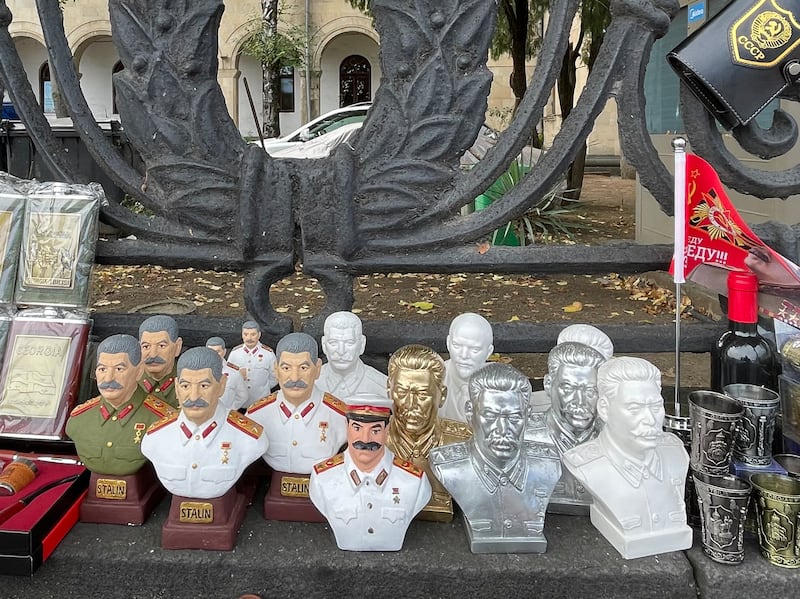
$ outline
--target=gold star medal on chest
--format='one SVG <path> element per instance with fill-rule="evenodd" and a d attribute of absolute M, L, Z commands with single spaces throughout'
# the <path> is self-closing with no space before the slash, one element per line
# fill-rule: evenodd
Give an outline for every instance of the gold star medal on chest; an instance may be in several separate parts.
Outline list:
<path fill-rule="evenodd" d="M 146 430 L 146 423 L 137 422 L 133 424 L 134 432 L 134 444 L 140 444 L 145 430 Z"/>
<path fill-rule="evenodd" d="M 393 497 L 393 501 L 396 505 L 400 503 L 399 492 L 399 488 L 396 487 L 392 489 Z"/>
<path fill-rule="evenodd" d="M 318 427 L 319 425 L 320 433 L 320 442 L 324 443 L 327 440 L 326 433 L 328 426 L 329 426 L 327 421 L 320 421 Z"/>
<path fill-rule="evenodd" d="M 222 453 L 221 462 L 223 464 L 229 464 L 229 452 L 232 446 L 231 441 L 222 441 L 221 444 Z"/>

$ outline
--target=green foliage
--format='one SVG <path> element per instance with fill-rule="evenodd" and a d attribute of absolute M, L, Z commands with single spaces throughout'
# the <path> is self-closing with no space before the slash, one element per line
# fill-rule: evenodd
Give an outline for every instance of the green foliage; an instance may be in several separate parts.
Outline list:
<path fill-rule="evenodd" d="M 604 37 L 606 29 L 610 23 L 611 19 L 611 14 L 609 0 L 582 0 L 580 12 L 582 29 L 584 33 L 584 41 L 582 49 L 582 60 L 588 67 L 591 70 L 598 53 Z"/>
<path fill-rule="evenodd" d="M 348 0 L 349 4 L 354 8 L 362 12 L 367 15 L 371 15 L 371 0 Z"/>
<path fill-rule="evenodd" d="M 306 39 L 304 31 L 298 27 L 291 28 L 286 33 L 278 32 L 270 34 L 268 30 L 268 25 L 259 16 L 252 19 L 248 24 L 249 35 L 242 47 L 243 53 L 253 57 L 264 63 L 275 67 L 286 66 L 304 66 Z"/>
<path fill-rule="evenodd" d="M 126 209 L 135 214 L 147 217 L 149 218 L 154 216 L 153 212 L 138 201 L 127 194 L 126 193 L 120 203 L 121 206 Z"/>
<path fill-rule="evenodd" d="M 540 242 L 548 242 L 559 237 L 565 237 L 570 240 L 574 240 L 575 231 L 587 226 L 570 218 L 580 206 L 580 202 L 572 200 L 565 196 L 566 191 L 560 183 L 550 190 L 523 216 L 494 231 L 491 242 L 495 245 L 525 245 Z M 533 160 L 524 158 L 520 154 L 506 170 L 482 195 L 491 203 L 499 201 L 516 187 L 533 166 Z M 476 200 L 476 205 L 482 200 Z"/>
<path fill-rule="evenodd" d="M 498 4 L 498 14 L 497 23 L 490 51 L 492 57 L 495 61 L 505 54 L 510 53 L 512 46 L 512 29 L 509 23 L 506 8 L 515 14 L 517 1 L 511 0 L 501 0 Z M 525 46 L 527 59 L 535 56 L 541 44 L 541 35 L 543 18 L 549 9 L 550 0 L 531 0 L 527 3 L 529 7 L 528 23 Z"/>

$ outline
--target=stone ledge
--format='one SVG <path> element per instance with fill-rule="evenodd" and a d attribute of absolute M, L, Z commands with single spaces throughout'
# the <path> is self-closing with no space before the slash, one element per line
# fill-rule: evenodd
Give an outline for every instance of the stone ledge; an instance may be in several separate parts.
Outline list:
<path fill-rule="evenodd" d="M 402 551 L 394 553 L 354 553 L 337 550 L 328 525 L 263 521 L 260 511 L 263 489 L 249 510 L 233 552 L 169 551 L 160 549 L 160 531 L 170 505 L 166 499 L 144 527 L 78 524 L 32 578 L 0 577 L 4 597 L 11 599 L 35 597 L 39 599 L 151 597 L 237 599 L 242 593 L 257 593 L 264 597 L 345 597 L 358 595 L 373 597 L 513 597 L 678 598 L 695 599 L 696 595 L 692 566 L 681 551 L 625 562 L 583 517 L 548 516 L 545 533 L 550 544 L 547 553 L 539 555 L 471 555 L 460 518 L 450 524 L 412 522 Z"/>
<path fill-rule="evenodd" d="M 375 596 L 422 598 L 520 597 L 669 598 L 795 597 L 798 572 L 774 567 L 759 555 L 756 540 L 748 539 L 744 565 L 722 566 L 703 556 L 697 532 L 692 550 L 624 561 L 584 517 L 548 515 L 545 532 L 550 546 L 544 555 L 471 555 L 460 518 L 450 524 L 413 522 L 401 552 L 355 553 L 337 550 L 330 528 L 323 524 L 266 522 L 259 512 L 264 493 L 262 488 L 243 523 L 234 552 L 174 551 L 160 549 L 160 533 L 170 502 L 165 500 L 144 527 L 78 524 L 32 578 L 0 576 L 0 587 L 7 599 L 105 598 L 236 599 L 244 593 L 256 593 L 264 597 L 324 597 Z"/>

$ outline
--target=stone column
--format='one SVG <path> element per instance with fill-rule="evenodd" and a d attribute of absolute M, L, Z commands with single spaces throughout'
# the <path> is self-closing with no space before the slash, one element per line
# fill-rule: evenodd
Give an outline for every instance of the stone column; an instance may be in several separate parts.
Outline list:
<path fill-rule="evenodd" d="M 235 124 L 239 127 L 239 116 L 238 112 L 239 98 L 239 91 L 238 84 L 241 73 L 237 68 L 218 68 L 218 81 L 222 91 L 230 115 Z"/>

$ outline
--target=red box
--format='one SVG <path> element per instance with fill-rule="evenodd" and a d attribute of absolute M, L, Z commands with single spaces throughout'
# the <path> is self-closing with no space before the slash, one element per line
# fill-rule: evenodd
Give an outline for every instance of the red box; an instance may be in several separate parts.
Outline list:
<path fill-rule="evenodd" d="M 49 483 L 74 475 L 79 477 L 48 490 L 33 499 L 18 512 L 0 524 L 0 574 L 30 576 L 49 556 L 78 520 L 80 504 L 86 496 L 90 473 L 85 467 L 73 464 L 44 461 L 40 458 L 36 461 L 39 472 L 35 480 L 15 495 L 0 497 L 0 511 L 24 499 Z M 3 462 L 9 462 L 15 455 L 2 450 L 0 458 Z M 25 455 L 25 457 L 36 460 L 37 456 Z"/>

